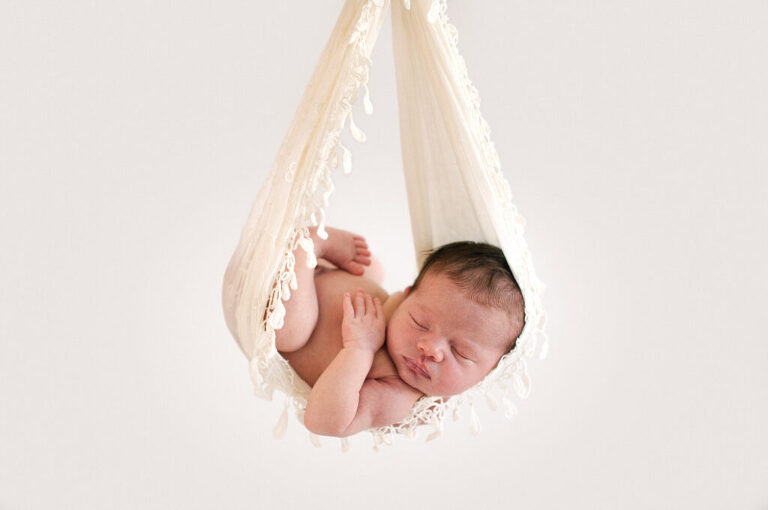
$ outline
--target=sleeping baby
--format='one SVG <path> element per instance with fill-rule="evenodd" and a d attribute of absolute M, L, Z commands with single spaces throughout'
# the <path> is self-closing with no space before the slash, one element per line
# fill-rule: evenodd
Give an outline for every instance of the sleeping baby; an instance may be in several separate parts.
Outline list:
<path fill-rule="evenodd" d="M 277 349 L 300 376 L 312 387 L 304 416 L 305 426 L 315 434 L 344 437 L 369 428 L 397 423 L 407 416 L 416 400 L 425 395 L 448 397 L 463 392 L 482 380 L 497 364 L 503 354 L 513 348 L 524 323 L 523 297 L 501 250 L 483 243 L 461 242 L 444 245 L 430 254 L 412 286 L 389 296 L 380 286 L 381 272 L 363 237 L 327 227 L 328 239 L 321 239 L 313 228 L 309 231 L 319 263 L 315 270 L 306 266 L 306 251 L 299 247 L 294 253 L 298 288 L 287 302 L 285 325 L 275 333 Z"/>

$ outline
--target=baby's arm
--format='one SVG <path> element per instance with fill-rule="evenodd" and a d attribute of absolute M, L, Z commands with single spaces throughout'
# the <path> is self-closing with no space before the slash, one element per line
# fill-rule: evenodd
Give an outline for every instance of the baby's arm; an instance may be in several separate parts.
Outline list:
<path fill-rule="evenodd" d="M 393 423 L 404 417 L 412 404 L 412 399 L 399 405 L 392 405 L 397 393 L 402 393 L 398 387 L 399 380 L 379 380 L 367 379 L 375 354 L 384 343 L 385 321 L 381 304 L 378 298 L 373 299 L 359 289 L 353 301 L 348 293 L 343 295 L 342 349 L 316 382 L 310 394 L 304 418 L 305 426 L 312 432 L 323 435 L 346 436 L 371 427 Z"/>

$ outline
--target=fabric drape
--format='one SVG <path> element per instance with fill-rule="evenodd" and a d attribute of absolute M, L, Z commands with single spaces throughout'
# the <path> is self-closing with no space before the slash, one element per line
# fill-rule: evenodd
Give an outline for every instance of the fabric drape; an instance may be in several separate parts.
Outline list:
<path fill-rule="evenodd" d="M 414 435 L 417 425 L 428 423 L 435 429 L 430 438 L 439 436 L 446 413 L 467 404 L 476 427 L 473 403 L 481 395 L 493 408 L 501 401 L 508 417 L 515 413 L 509 390 L 524 398 L 530 391 L 525 359 L 546 352 L 546 345 L 536 348 L 544 336 L 545 315 L 539 298 L 544 285 L 537 279 L 523 233 L 523 220 L 513 204 L 509 184 L 502 173 L 489 128 L 481 114 L 479 96 L 468 77 L 466 65 L 458 50 L 456 29 L 448 22 L 446 0 L 393 0 L 391 17 L 396 71 L 402 153 L 414 245 L 417 255 L 448 242 L 463 240 L 484 241 L 501 247 L 521 288 L 525 302 L 525 325 L 514 350 L 504 356 L 495 370 L 474 388 L 447 400 L 428 396 L 418 400 L 409 417 L 401 423 L 372 430 L 376 445 L 389 441 L 394 434 Z M 368 92 L 369 58 L 389 6 L 389 0 L 347 0 L 320 58 L 270 172 L 251 209 L 239 243 L 224 276 L 223 305 L 227 326 L 249 360 L 256 395 L 271 399 L 275 388 L 286 394 L 286 407 L 275 431 L 278 436 L 285 432 L 287 410 L 292 406 L 301 421 L 310 389 L 275 350 L 274 331 L 282 326 L 285 314 L 284 302 L 296 288 L 293 251 L 300 246 L 310 254 L 314 253 L 307 227 L 316 225 L 321 236 L 325 222 L 324 209 L 333 191 L 333 171 L 351 172 L 351 151 L 341 143 L 340 134 L 347 127 L 355 141 L 364 142 L 366 137 L 354 121 L 352 109 L 360 98 L 366 113 L 373 111 Z"/>

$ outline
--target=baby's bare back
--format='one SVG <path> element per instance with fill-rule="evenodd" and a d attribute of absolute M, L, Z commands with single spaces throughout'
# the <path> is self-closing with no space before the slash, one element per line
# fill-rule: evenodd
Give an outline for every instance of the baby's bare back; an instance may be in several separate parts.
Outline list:
<path fill-rule="evenodd" d="M 300 377 L 312 387 L 342 348 L 341 324 L 343 316 L 342 309 L 342 297 L 345 292 L 353 293 L 359 288 L 373 297 L 378 297 L 383 304 L 387 321 L 400 293 L 393 295 L 391 299 L 387 292 L 375 282 L 363 276 L 357 276 L 345 271 L 320 266 L 316 269 L 314 280 L 318 303 L 318 317 L 316 325 L 307 343 L 301 348 L 293 352 L 282 353 Z M 382 378 L 397 375 L 396 369 L 384 347 L 376 353 L 368 378 Z"/>

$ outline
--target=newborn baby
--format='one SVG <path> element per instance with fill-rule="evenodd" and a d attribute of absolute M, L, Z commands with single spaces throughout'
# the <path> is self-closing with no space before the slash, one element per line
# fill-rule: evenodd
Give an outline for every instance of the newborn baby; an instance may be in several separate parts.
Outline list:
<path fill-rule="evenodd" d="M 304 417 L 305 427 L 318 435 L 347 436 L 366 429 L 397 423 L 406 417 L 414 403 L 423 395 L 448 397 L 462 392 L 482 380 L 497 364 L 501 356 L 513 348 L 524 322 L 523 297 L 501 250 L 491 245 L 471 242 L 450 243 L 434 251 L 425 262 L 413 285 L 390 296 L 380 286 L 380 274 L 362 237 L 340 230 L 327 228 L 328 238 L 323 241 L 312 228 L 310 233 L 319 263 L 316 269 L 307 268 L 305 251 L 299 247 L 294 253 L 298 288 L 287 302 L 285 324 L 276 334 L 276 347 L 303 380 L 312 386 Z"/>

